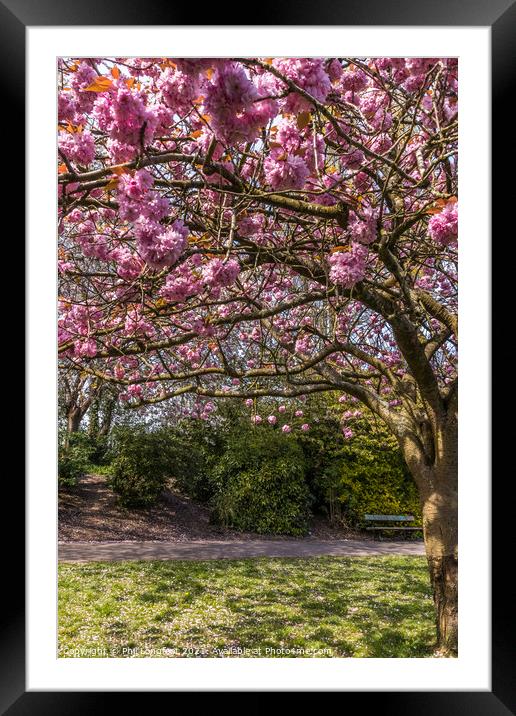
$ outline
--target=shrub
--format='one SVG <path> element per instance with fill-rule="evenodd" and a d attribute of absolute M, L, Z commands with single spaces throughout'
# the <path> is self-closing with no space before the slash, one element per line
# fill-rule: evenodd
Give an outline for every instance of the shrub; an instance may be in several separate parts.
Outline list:
<path fill-rule="evenodd" d="M 58 460 L 58 483 L 59 487 L 72 487 L 76 485 L 78 480 L 86 471 L 87 461 L 84 460 L 84 456 L 74 448 L 64 449 L 59 451 Z"/>
<path fill-rule="evenodd" d="M 165 487 L 170 468 L 170 457 L 166 434 L 164 431 L 148 432 L 140 428 L 125 428 L 114 431 L 112 452 L 114 456 L 111 467 L 111 475 L 109 479 L 109 485 L 117 494 L 122 505 L 129 508 L 145 507 L 154 503 Z"/>
<path fill-rule="evenodd" d="M 310 496 L 305 480 L 305 462 L 303 452 L 293 439 L 272 429 L 265 428 L 238 433 L 229 437 L 227 450 L 213 469 L 212 477 L 217 491 L 212 501 L 214 521 L 243 530 L 266 534 L 279 534 L 300 535 L 307 534 Z"/>
<path fill-rule="evenodd" d="M 90 447 L 90 461 L 93 465 L 102 466 L 107 465 L 109 458 L 109 448 L 108 437 L 107 435 L 93 434 L 87 434 L 87 440 Z"/>
<path fill-rule="evenodd" d="M 87 471 L 90 460 L 91 449 L 83 433 L 72 433 L 69 438 L 68 447 L 60 446 L 58 454 L 58 483 L 59 487 L 72 487 L 76 485 L 79 478 Z"/>
<path fill-rule="evenodd" d="M 219 436 L 218 431 L 203 421 L 192 419 L 184 421 L 177 426 L 166 431 L 168 443 L 169 470 L 176 486 L 184 493 L 195 500 L 206 502 L 214 495 L 215 487 L 211 478 L 211 470 L 213 465 L 223 452 L 224 445 Z"/>
<path fill-rule="evenodd" d="M 310 432 L 298 437 L 307 461 L 307 481 L 315 500 L 315 506 L 327 512 L 331 520 L 339 521 L 355 527 L 363 524 L 364 513 L 386 514 L 413 514 L 416 519 L 414 525 L 421 525 L 421 511 L 416 487 L 402 456 L 396 441 L 383 425 L 366 416 L 353 421 L 354 437 L 350 440 L 344 440 L 335 416 L 330 413 L 313 422 Z"/>
<path fill-rule="evenodd" d="M 382 514 L 411 514 L 415 516 L 414 526 L 421 525 L 421 510 L 416 488 L 412 478 L 404 471 L 393 466 L 384 466 L 380 468 L 377 463 L 376 469 L 367 470 L 361 465 L 358 470 L 353 466 L 345 466 L 341 479 L 339 499 L 345 509 L 349 523 L 358 525 L 363 523 L 363 518 L 365 513 Z"/>

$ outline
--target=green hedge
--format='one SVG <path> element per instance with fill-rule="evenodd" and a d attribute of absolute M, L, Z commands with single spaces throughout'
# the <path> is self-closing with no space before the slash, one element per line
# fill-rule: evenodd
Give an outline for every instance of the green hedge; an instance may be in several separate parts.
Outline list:
<path fill-rule="evenodd" d="M 305 479 L 305 462 L 303 452 L 294 440 L 271 429 L 258 428 L 230 438 L 226 451 L 213 469 L 212 478 L 218 489 L 212 501 L 214 520 L 237 529 L 265 534 L 305 535 L 308 527 L 310 495 Z"/>

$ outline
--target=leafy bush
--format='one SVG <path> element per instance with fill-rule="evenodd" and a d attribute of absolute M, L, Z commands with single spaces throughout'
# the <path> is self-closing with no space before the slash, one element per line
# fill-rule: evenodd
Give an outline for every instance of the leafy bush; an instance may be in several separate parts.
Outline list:
<path fill-rule="evenodd" d="M 421 509 L 416 486 L 405 464 L 394 438 L 388 435 L 385 428 L 374 428 L 370 425 L 362 427 L 359 437 L 347 446 L 344 451 L 345 460 L 341 474 L 339 488 L 339 500 L 344 507 L 349 521 L 354 524 L 361 524 L 365 513 L 388 514 L 413 514 L 416 519 L 413 526 L 421 524 Z"/>
<path fill-rule="evenodd" d="M 366 513 L 389 514 L 413 514 L 416 518 L 414 525 L 421 525 L 421 511 L 416 487 L 405 464 L 396 441 L 382 424 L 363 418 L 353 422 L 353 429 L 355 434 L 352 440 L 346 441 L 335 430 L 331 420 L 315 426 L 310 435 L 301 439 L 309 465 L 309 485 L 319 505 L 324 505 L 332 520 L 342 521 L 351 526 L 360 526 L 363 522 L 363 517 Z M 322 446 L 326 443 L 326 451 Z"/>
<path fill-rule="evenodd" d="M 68 447 L 60 446 L 58 457 L 58 483 L 59 487 L 72 487 L 76 485 L 78 480 L 88 469 L 91 453 L 91 448 L 83 433 L 72 433 L 69 438 Z"/>
<path fill-rule="evenodd" d="M 224 450 L 224 443 L 219 434 L 218 430 L 209 426 L 203 421 L 193 419 L 183 421 L 177 426 L 167 430 L 168 450 L 170 465 L 170 473 L 174 480 L 175 485 L 184 493 L 193 499 L 202 502 L 206 502 L 214 495 L 215 486 L 211 478 L 211 470 L 215 462 L 222 454 Z"/>
<path fill-rule="evenodd" d="M 239 432 L 229 437 L 227 450 L 213 469 L 212 478 L 217 491 L 212 501 L 214 521 L 243 530 L 266 534 L 279 534 L 300 535 L 307 534 L 310 496 L 305 480 L 305 462 L 303 452 L 296 442 L 288 437 L 269 428 Z"/>
<path fill-rule="evenodd" d="M 168 477 L 171 463 L 167 436 L 164 431 L 148 432 L 141 428 L 125 428 L 114 431 L 112 452 L 114 456 L 111 467 L 112 474 L 109 478 L 109 485 L 117 494 L 122 505 L 130 508 L 145 507 L 154 503 L 164 488 Z"/>
<path fill-rule="evenodd" d="M 88 444 L 90 448 L 90 460 L 92 464 L 99 466 L 107 465 L 109 461 L 109 443 L 107 435 L 93 434 L 86 434 Z"/>

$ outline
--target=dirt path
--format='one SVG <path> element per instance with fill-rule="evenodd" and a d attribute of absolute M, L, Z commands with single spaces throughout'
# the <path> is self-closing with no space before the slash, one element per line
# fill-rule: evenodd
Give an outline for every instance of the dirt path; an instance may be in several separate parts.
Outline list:
<path fill-rule="evenodd" d="M 210 523 L 210 511 L 208 507 L 194 502 L 169 490 L 165 490 L 158 503 L 145 510 L 125 510 L 118 505 L 116 497 L 107 485 L 105 476 L 89 474 L 82 478 L 74 489 L 59 492 L 59 542 L 73 543 L 94 542 L 123 542 L 127 540 L 134 542 L 186 542 L 195 541 L 224 542 L 261 541 L 297 541 L 292 537 L 268 537 L 254 533 L 244 533 Z M 313 518 L 308 539 L 323 540 L 364 539 L 357 532 L 328 524 L 323 517 Z"/>
<path fill-rule="evenodd" d="M 72 562 L 77 561 L 172 560 L 240 559 L 254 557 L 310 557 L 326 555 L 332 556 L 403 555 L 425 555 L 423 542 L 410 541 L 334 540 L 264 540 L 226 541 L 202 540 L 186 542 L 88 542 L 59 543 L 58 555 L 60 561 Z"/>

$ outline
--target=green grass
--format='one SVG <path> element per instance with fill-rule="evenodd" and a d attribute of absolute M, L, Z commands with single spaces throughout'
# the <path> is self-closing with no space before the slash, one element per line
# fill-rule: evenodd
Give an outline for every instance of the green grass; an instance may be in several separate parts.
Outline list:
<path fill-rule="evenodd" d="M 104 465 L 97 465 L 93 463 L 88 463 L 84 470 L 85 474 L 101 475 L 110 476 L 112 473 L 112 467 L 110 464 Z"/>
<path fill-rule="evenodd" d="M 59 567 L 59 657 L 74 657 L 255 656 L 358 657 L 431 657 L 434 638 L 433 606 L 425 558 L 412 556 L 347 558 L 325 557 L 306 559 L 261 559 L 202 561 L 139 561 L 111 563 L 63 564 Z M 284 650 L 272 654 L 268 649 Z"/>

